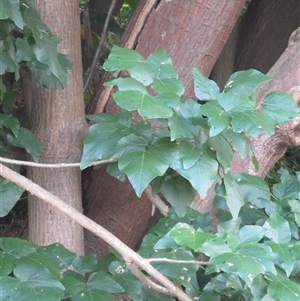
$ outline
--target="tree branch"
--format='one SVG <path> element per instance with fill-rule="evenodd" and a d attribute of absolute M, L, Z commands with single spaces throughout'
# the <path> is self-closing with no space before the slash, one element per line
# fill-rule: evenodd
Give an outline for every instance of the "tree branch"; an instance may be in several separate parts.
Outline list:
<path fill-rule="evenodd" d="M 192 301 L 192 299 L 185 294 L 181 289 L 176 286 L 167 278 L 152 266 L 148 261 L 148 259 L 143 258 L 131 249 L 111 233 L 104 228 L 87 217 L 68 204 L 58 198 L 49 192 L 25 177 L 19 174 L 0 163 L 0 175 L 23 188 L 37 197 L 41 200 L 54 207 L 91 232 L 98 236 L 115 249 L 125 258 L 127 262 L 133 262 L 152 277 L 168 291 L 168 294 L 177 298 L 182 301 Z"/>

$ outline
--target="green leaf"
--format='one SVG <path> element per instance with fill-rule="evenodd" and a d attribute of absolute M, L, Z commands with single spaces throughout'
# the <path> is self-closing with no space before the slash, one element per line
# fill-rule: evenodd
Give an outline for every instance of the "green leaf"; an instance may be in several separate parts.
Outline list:
<path fill-rule="evenodd" d="M 206 240 L 199 249 L 199 251 L 210 257 L 215 257 L 221 254 L 228 253 L 232 251 L 222 238 L 215 237 L 215 238 L 210 240 Z"/>
<path fill-rule="evenodd" d="M 265 98 L 262 105 L 264 109 L 265 114 L 267 114 L 273 121 L 275 125 L 284 123 L 299 115 L 299 108 L 296 103 L 293 97 L 286 93 L 282 92 L 270 92 Z"/>
<path fill-rule="evenodd" d="M 187 141 L 182 141 L 179 146 L 180 152 L 180 156 L 182 160 L 183 166 L 183 168 L 187 170 L 188 169 L 192 167 L 199 159 L 201 155 L 201 149 L 197 147 L 193 144 Z"/>
<path fill-rule="evenodd" d="M 7 215 L 11 210 L 17 202 L 23 193 L 24 189 L 17 185 L 3 178 L 0 178 L 0 217 L 3 217 Z"/>
<path fill-rule="evenodd" d="M 246 111 L 250 111 L 255 109 L 255 103 L 248 97 L 244 95 L 236 94 L 232 93 L 228 92 L 230 93 L 221 93 L 217 96 L 217 100 L 219 104 L 223 107 L 225 111 L 232 114 L 234 113 L 238 113 Z"/>
<path fill-rule="evenodd" d="M 254 243 L 250 243 L 250 244 L 246 242 L 247 243 L 243 243 L 238 246 L 237 253 L 242 254 L 249 256 L 250 256 L 256 259 L 256 261 L 263 265 L 265 267 L 266 271 L 273 273 L 274 275 L 278 275 L 274 265 L 273 258 L 273 254 L 272 249 L 268 246 L 264 244 Z"/>
<path fill-rule="evenodd" d="M 128 295 L 133 301 L 140 301 L 140 295 L 142 287 L 140 280 L 135 277 L 131 272 L 123 272 L 125 273 L 120 273 L 113 276 L 112 279 L 118 283 L 124 290 L 124 294 Z"/>
<path fill-rule="evenodd" d="M 170 236 L 174 238 L 174 239 L 178 245 L 186 247 L 186 246 L 194 250 L 194 251 L 198 251 L 203 244 L 205 242 L 209 239 L 215 238 L 214 234 L 210 233 L 203 232 L 200 228 L 196 230 L 191 226 L 185 223 L 178 223 L 178 224 L 174 226 L 170 233 Z"/>
<path fill-rule="evenodd" d="M 36 57 L 33 51 L 32 46 L 28 44 L 28 41 L 26 37 L 22 38 L 24 39 L 18 38 L 17 38 L 15 43 L 17 51 L 16 52 L 16 57 L 18 62 L 26 61 L 27 62 L 34 62 L 36 61 Z"/>
<path fill-rule="evenodd" d="M 218 292 L 212 291 L 203 291 L 200 296 L 199 299 L 199 301 L 219 301 L 221 300 L 221 296 Z"/>
<path fill-rule="evenodd" d="M 105 83 L 104 85 L 106 86 L 115 85 L 118 87 L 119 91 L 135 91 L 140 92 L 144 94 L 148 94 L 146 87 L 140 82 L 137 80 L 133 78 L 116 78 Z"/>
<path fill-rule="evenodd" d="M 223 135 L 216 135 L 218 136 L 211 137 L 207 142 L 208 144 L 216 153 L 217 158 L 225 173 L 227 173 L 230 169 L 233 158 L 233 151 L 232 147 L 227 140 Z"/>
<path fill-rule="evenodd" d="M 270 191 L 268 186 L 266 182 L 260 177 L 251 175 L 245 173 L 241 173 L 236 175 L 235 174 L 235 179 L 239 186 L 243 194 L 243 198 L 247 201 L 251 203 L 253 205 L 259 208 L 263 208 L 262 200 L 264 200 L 269 199 L 270 195 Z"/>
<path fill-rule="evenodd" d="M 107 158 L 111 153 L 111 149 L 113 149 L 120 139 L 127 135 L 128 128 L 120 124 L 114 124 L 103 122 L 101 123 L 92 125 L 89 129 L 87 134 L 84 140 L 84 146 L 80 166 L 81 169 L 85 169 L 87 167 L 93 162 L 100 159 Z"/>
<path fill-rule="evenodd" d="M 230 210 L 231 213 L 234 221 L 237 219 L 241 208 L 244 204 L 244 199 L 241 191 L 237 183 L 233 178 L 231 174 L 228 173 L 224 175 L 224 182 L 226 193 L 226 194 L 222 196 L 226 199 L 227 205 Z"/>
<path fill-rule="evenodd" d="M 21 29 L 23 29 L 23 22 L 22 17 L 20 11 L 20 7 L 19 0 L 2 0 L 1 4 L 0 15 L 0 19 L 11 19 L 15 24 L 17 26 Z"/>
<path fill-rule="evenodd" d="M 153 69 L 151 67 L 146 61 L 139 53 L 134 50 L 126 48 L 122 48 L 115 45 L 112 49 L 108 58 L 104 63 L 103 68 L 107 71 L 111 71 L 124 70 L 129 72 L 131 76 L 146 86 L 152 83 L 154 75 Z"/>
<path fill-rule="evenodd" d="M 77 273 L 88 273 L 93 271 L 97 263 L 97 259 L 95 254 L 90 254 L 86 256 L 78 256 L 73 260 L 72 265 L 74 269 Z"/>
<path fill-rule="evenodd" d="M 215 257 L 211 259 L 211 263 L 227 273 L 236 273 L 245 281 L 248 286 L 251 286 L 252 282 L 256 276 L 260 274 L 265 272 L 265 268 L 257 260 L 251 256 L 247 256 L 242 254 L 234 253 L 225 253 Z"/>
<path fill-rule="evenodd" d="M 271 247 L 274 254 L 273 260 L 274 264 L 279 266 L 283 268 L 287 276 L 289 277 L 293 269 L 294 265 L 294 260 L 291 255 L 290 253 L 289 246 L 286 244 L 278 244 L 272 241 L 267 241 L 264 243 Z"/>
<path fill-rule="evenodd" d="M 4 238 L 0 238 L 0 248 L 1 248 L 3 252 L 8 253 L 12 255 L 17 258 L 25 256 L 31 253 L 36 251 L 37 245 L 34 244 L 25 240 L 22 240 L 18 238 L 14 238 L 2 237 Z"/>
<path fill-rule="evenodd" d="M 18 133 L 15 137 L 9 133 L 7 134 L 7 138 L 8 140 L 13 146 L 18 147 L 25 148 L 25 149 L 33 158 L 36 163 L 38 161 L 40 152 L 42 147 L 42 143 L 36 138 L 32 132 L 25 128 L 20 127 L 22 128 L 19 128 Z"/>
<path fill-rule="evenodd" d="M 184 91 L 184 87 L 183 83 L 179 80 L 174 79 L 170 79 L 166 78 L 168 79 L 154 79 L 152 84 L 151 85 L 152 88 L 160 93 L 171 93 L 179 97 L 183 95 Z"/>
<path fill-rule="evenodd" d="M 72 301 L 115 301 L 115 297 L 109 293 L 102 290 L 96 289 L 90 289 L 86 288 L 81 291 L 77 292 L 72 298 Z"/>
<path fill-rule="evenodd" d="M 248 69 L 250 70 L 240 71 L 236 72 L 230 76 L 224 88 L 224 91 L 243 95 L 249 96 L 253 95 L 257 87 L 263 82 L 271 80 L 272 78 L 258 71 L 253 69 Z"/>
<path fill-rule="evenodd" d="M 83 290 L 85 286 L 84 287 L 84 282 L 81 281 L 73 277 L 65 277 L 59 281 L 62 283 L 65 288 L 65 296 L 75 295 L 77 293 Z"/>
<path fill-rule="evenodd" d="M 211 100 L 216 99 L 220 91 L 218 86 L 214 81 L 209 79 L 203 75 L 201 71 L 196 68 L 192 68 L 192 72 L 194 79 L 194 89 L 196 97 L 200 100 Z"/>
<path fill-rule="evenodd" d="M 187 119 L 180 114 L 177 113 L 179 112 L 174 111 L 173 115 L 168 120 L 168 124 L 170 129 L 171 135 L 171 141 L 173 141 L 179 139 L 186 139 L 193 138 L 193 137 L 195 133 L 195 129 L 194 125 L 191 124 L 188 119 Z"/>
<path fill-rule="evenodd" d="M 190 183 L 190 182 L 178 175 L 165 180 L 160 190 L 160 191 L 168 202 L 174 207 L 175 211 L 179 217 L 183 217 L 186 213 L 187 209 L 192 202 L 195 196 L 194 190 Z"/>
<path fill-rule="evenodd" d="M 221 132 L 227 128 L 231 127 L 231 120 L 230 115 L 221 108 L 220 107 L 216 102 L 209 102 L 201 106 L 201 110 L 202 114 L 208 117 L 209 122 L 211 126 L 210 131 L 210 136 L 212 137 L 217 135 Z"/>
<path fill-rule="evenodd" d="M 111 293 L 120 293 L 124 292 L 124 289 L 114 280 L 106 274 L 102 272 L 97 272 L 99 273 L 93 273 L 89 278 L 87 284 L 87 288 L 90 289 L 98 289 Z"/>
<path fill-rule="evenodd" d="M 261 301 L 264 295 L 265 295 L 267 291 L 268 283 L 261 275 L 258 275 L 253 281 L 251 288 L 251 292 L 253 296 L 253 301 Z"/>
<path fill-rule="evenodd" d="M 263 237 L 266 230 L 263 227 L 254 225 L 246 225 L 242 227 L 239 232 L 239 237 L 242 242 L 246 243 L 259 242 L 262 238 Z"/>
<path fill-rule="evenodd" d="M 282 170 L 280 178 L 281 182 L 277 183 L 278 184 L 273 185 L 273 194 L 280 200 L 288 199 L 293 198 L 300 197 L 300 183 L 292 175 L 291 176 L 287 170 Z"/>
<path fill-rule="evenodd" d="M 169 167 L 169 162 L 163 158 L 158 157 L 150 151 L 140 151 L 127 154 L 120 158 L 118 166 L 120 170 L 126 174 L 134 189 L 138 197 L 140 197 L 143 191 L 154 178 L 158 176 L 162 176 L 166 171 Z"/>
<path fill-rule="evenodd" d="M 0 125 L 1 125 L 12 130 L 13 134 L 16 136 L 18 135 L 18 131 L 20 127 L 20 124 L 17 118 L 15 118 L 15 117 L 3 114 L 0 114 Z"/>
<path fill-rule="evenodd" d="M 265 236 L 272 240 L 273 241 L 279 244 L 286 244 L 290 242 L 291 238 L 291 230 L 288 221 L 276 212 L 273 212 L 269 219 L 265 222 L 264 226 L 263 226 L 266 230 Z"/>
<path fill-rule="evenodd" d="M 12 272 L 15 260 L 15 258 L 10 254 L 0 251 L 0 277 L 6 276 L 10 274 Z"/>
<path fill-rule="evenodd" d="M 299 299 L 299 283 L 297 283 L 288 279 L 284 280 L 280 280 L 275 282 L 273 282 L 268 286 L 268 294 L 272 297 L 276 298 L 277 300 L 281 300 L 298 301 Z"/>
<path fill-rule="evenodd" d="M 243 112 L 234 114 L 232 120 L 232 126 L 234 131 L 238 133 L 245 133 L 254 137 L 255 137 L 259 134 L 265 132 L 270 135 L 274 134 L 274 126 L 273 121 L 262 112 L 258 111 L 245 111 Z"/>
<path fill-rule="evenodd" d="M 179 160 L 176 164 L 175 170 L 182 176 L 188 180 L 192 185 L 196 191 L 200 194 L 201 198 L 205 198 L 208 190 L 215 181 L 220 179 L 218 172 L 218 167 L 219 167 L 217 162 L 214 158 L 214 154 L 208 149 L 202 148 L 200 152 L 201 157 L 199 159 L 192 167 L 188 169 L 184 169 L 184 161 L 182 164 Z"/>
<path fill-rule="evenodd" d="M 160 94 L 159 94 L 156 96 L 158 100 L 159 100 L 163 103 L 168 107 L 171 108 L 176 109 L 178 110 L 182 104 L 181 99 L 179 96 L 172 92 L 164 92 Z"/>
<path fill-rule="evenodd" d="M 16 72 L 18 67 L 14 61 L 11 57 L 8 52 L 1 51 L 0 64 L 0 75 L 2 75 L 8 72 Z"/>
<path fill-rule="evenodd" d="M 160 79 L 178 79 L 178 74 L 174 67 L 173 66 L 171 59 L 168 55 L 166 51 L 163 49 L 161 49 L 156 51 L 149 55 L 147 62 L 152 68 L 154 72 L 155 78 Z"/>
<path fill-rule="evenodd" d="M 167 118 L 171 117 L 173 113 L 171 108 L 166 105 L 157 97 L 144 93 L 137 91 L 118 91 L 113 94 L 113 97 L 118 106 L 126 110 L 131 111 L 137 110 L 140 115 L 145 119 L 158 118 Z"/>

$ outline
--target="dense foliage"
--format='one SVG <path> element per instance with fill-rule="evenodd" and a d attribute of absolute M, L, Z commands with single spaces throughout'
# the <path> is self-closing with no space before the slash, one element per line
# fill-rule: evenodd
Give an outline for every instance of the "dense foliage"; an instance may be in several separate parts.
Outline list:
<path fill-rule="evenodd" d="M 223 91 L 196 68 L 192 70 L 197 100 L 184 100 L 184 87 L 165 50 L 156 51 L 146 59 L 133 50 L 114 46 L 103 68 L 112 72 L 123 70 L 124 77 L 112 78 L 107 84 L 119 87 L 112 97 L 122 110 L 119 114 L 104 113 L 87 117 L 93 122 L 84 141 L 84 149 L 80 165 L 83 170 L 96 160 L 113 159 L 113 163 L 107 165 L 107 172 L 121 180 L 128 178 L 138 196 L 151 184 L 153 195 L 160 193 L 170 205 L 169 217 L 164 218 L 145 236 L 139 252 L 144 258 L 148 258 L 157 269 L 185 291 L 187 295 L 198 300 L 299 300 L 300 248 L 299 238 L 300 216 L 300 174 L 291 175 L 284 169 L 280 170 L 280 181 L 269 187 L 263 179 L 243 173 L 231 176 L 230 169 L 234 151 L 238 151 L 242 158 L 251 157 L 255 168 L 259 168 L 248 138 L 262 133 L 273 134 L 275 126 L 283 123 L 298 115 L 299 110 L 291 96 L 282 92 L 273 92 L 267 95 L 261 105 L 257 108 L 255 91 L 260 84 L 272 79 L 256 70 L 239 71 L 230 77 Z M 123 294 L 135 301 L 172 301 L 172 297 L 151 291 L 132 274 L 120 254 L 113 250 L 99 262 L 94 255 L 82 257 L 72 253 L 59 244 L 43 247 L 23 240 L 11 238 L 0 238 L 0 300 L 75 301 L 104 301 L 115 300 L 114 294 Z M 14 105 L 15 94 L 13 82 L 19 79 L 19 68 L 29 68 L 39 84 L 49 88 L 66 86 L 66 77 L 70 64 L 65 56 L 57 52 L 58 38 L 53 36 L 33 7 L 33 0 L 3 1 L 0 15 L 1 37 L 1 61 L 0 96 L 2 111 L 0 122 L 0 156 L 12 158 L 9 145 L 23 147 L 37 161 L 41 145 L 29 131 L 21 127 L 17 119 L 11 115 Z M 211 229 L 211 214 L 203 215 L 188 208 L 197 192 L 203 198 L 213 182 L 217 182 L 214 203 L 217 213 L 218 223 L 216 229 Z M 0 216 L 6 216 L 24 191 L 1 177 L 0 182 L 1 203 Z M 133 119 L 132 112 L 139 112 Z"/>

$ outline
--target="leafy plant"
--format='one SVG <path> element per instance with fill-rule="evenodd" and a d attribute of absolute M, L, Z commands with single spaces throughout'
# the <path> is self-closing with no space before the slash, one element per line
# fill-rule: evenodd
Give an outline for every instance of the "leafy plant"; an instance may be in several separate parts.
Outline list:
<path fill-rule="evenodd" d="M 117 85 L 118 91 L 113 94 L 114 101 L 124 110 L 118 114 L 100 114 L 96 116 L 88 116 L 94 123 L 90 128 L 85 140 L 81 165 L 82 170 L 96 160 L 113 159 L 119 162 L 113 168 L 109 167 L 107 172 L 118 177 L 123 174 L 127 176 L 138 197 L 151 182 L 155 191 L 160 191 L 167 201 L 171 203 L 179 216 L 184 216 L 197 191 L 203 199 L 206 195 L 207 191 L 216 180 L 219 184 L 219 194 L 226 199 L 234 219 L 236 219 L 244 202 L 239 185 L 229 172 L 234 150 L 238 151 L 242 158 L 253 156 L 247 135 L 256 136 L 263 132 L 273 134 L 275 125 L 281 124 L 296 116 L 299 110 L 291 96 L 282 92 L 272 92 L 265 97 L 261 107 L 256 106 L 255 89 L 263 82 L 272 79 L 256 70 L 240 71 L 230 77 L 222 93 L 216 83 L 208 79 L 196 68 L 192 70 L 195 87 L 195 94 L 199 100 L 206 102 L 202 105 L 191 99 L 183 101 L 184 86 L 172 64 L 171 60 L 164 50 L 155 51 L 146 60 L 134 50 L 114 46 L 103 68 L 109 71 L 125 70 L 130 76 L 112 79 L 105 85 Z M 132 122 L 131 111 L 137 111 L 140 116 L 136 122 Z M 280 106 L 285 103 L 284 109 Z"/>

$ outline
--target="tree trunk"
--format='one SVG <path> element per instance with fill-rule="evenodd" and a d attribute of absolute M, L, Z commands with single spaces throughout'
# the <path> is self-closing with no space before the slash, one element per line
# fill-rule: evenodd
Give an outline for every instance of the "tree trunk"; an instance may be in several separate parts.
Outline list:
<path fill-rule="evenodd" d="M 82 85 L 82 74 L 80 36 L 80 25 L 78 0 L 71 0 L 65 1 L 55 0 L 51 1 L 37 0 L 36 7 L 39 11 L 43 20 L 47 24 L 54 34 L 60 37 L 62 41 L 59 45 L 59 51 L 69 56 L 73 68 L 69 77 L 67 90 L 38 88 L 37 97 L 33 99 L 31 120 L 33 132 L 43 143 L 40 159 L 40 163 L 59 163 L 78 162 L 81 156 L 83 139 L 87 126 L 85 122 Z M 29 239 L 40 245 L 46 245 L 56 242 L 62 243 L 67 248 L 79 254 L 84 254 L 83 228 L 61 213 L 29 194 Z M 28 177 L 38 184 L 77 209 L 81 211 L 81 173 L 79 168 L 54 169 L 28 168 Z"/>
<path fill-rule="evenodd" d="M 266 74 L 274 64 L 285 49 L 291 34 L 296 28 L 300 26 L 300 0 L 252 0 L 245 14 L 242 18 L 240 27 L 239 28 L 239 37 L 237 45 L 237 53 L 235 63 L 235 70 L 243 70 L 251 68 L 257 69 Z"/>

